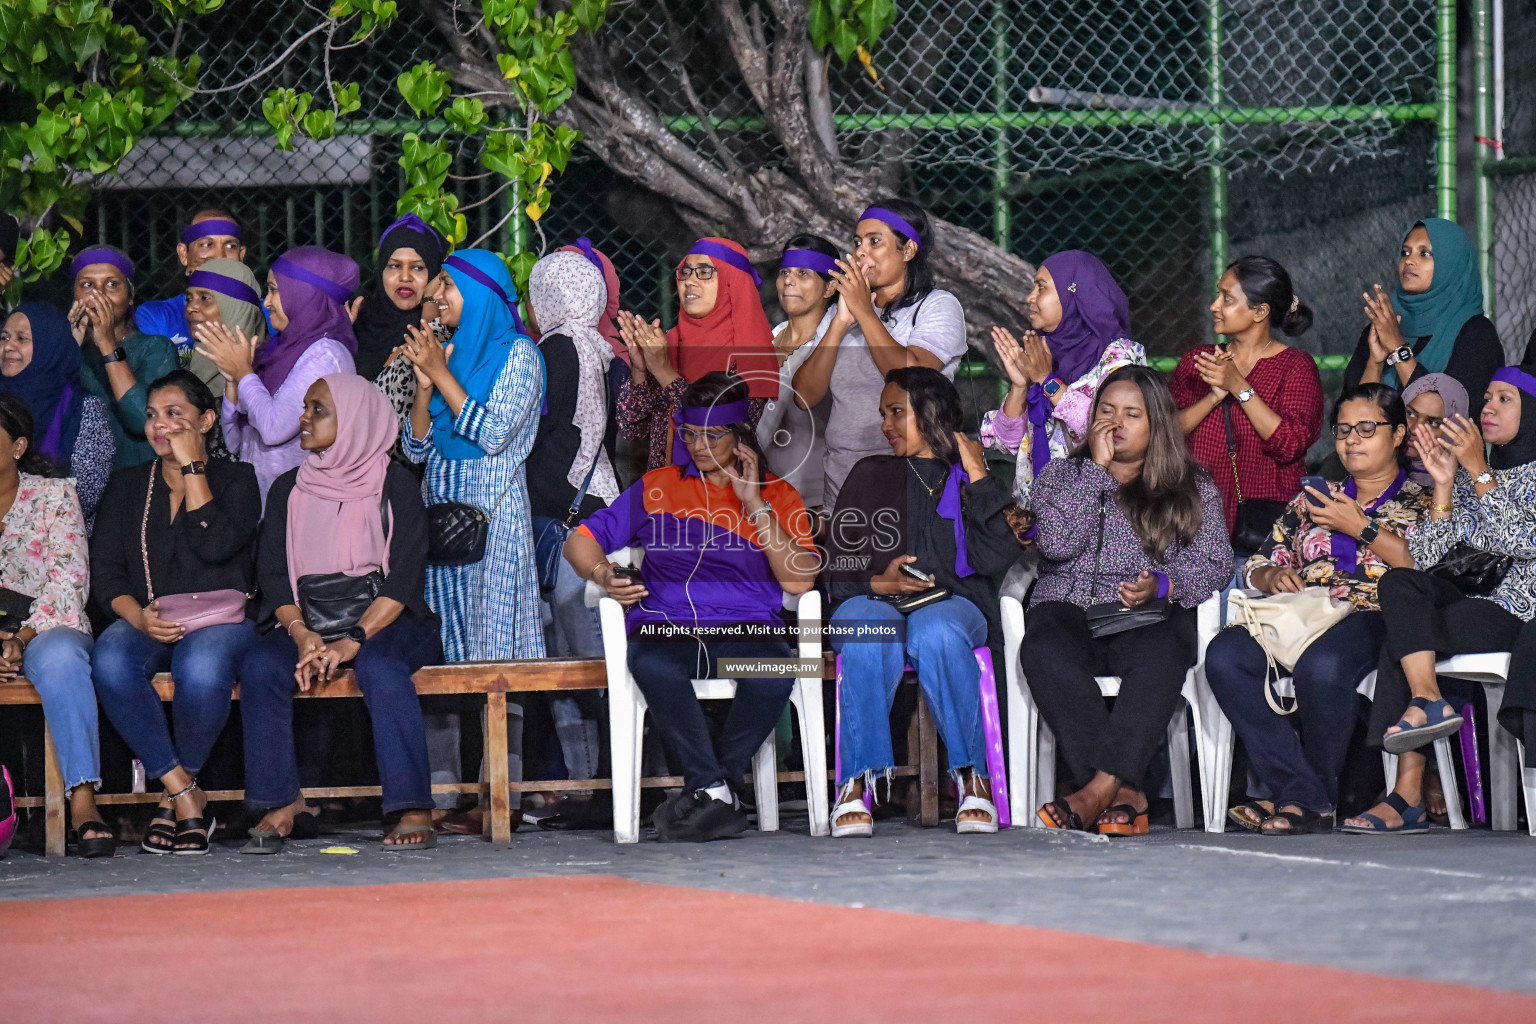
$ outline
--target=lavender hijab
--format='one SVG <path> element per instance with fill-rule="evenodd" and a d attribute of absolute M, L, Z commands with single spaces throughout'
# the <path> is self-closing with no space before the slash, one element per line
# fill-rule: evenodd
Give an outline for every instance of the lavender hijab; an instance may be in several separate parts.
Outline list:
<path fill-rule="evenodd" d="M 1045 334 L 1059 375 L 1069 386 L 1092 370 L 1112 342 L 1121 338 L 1129 338 L 1130 328 L 1128 298 L 1098 257 L 1081 250 L 1067 250 L 1050 255 L 1041 266 L 1050 272 L 1061 303 L 1062 319 L 1054 330 Z"/>
<path fill-rule="evenodd" d="M 328 338 L 341 344 L 351 353 L 357 353 L 357 343 L 345 303 L 359 285 L 359 267 L 348 257 L 314 245 L 289 250 L 275 261 L 270 271 L 277 276 L 281 308 L 288 318 L 287 326 L 257 352 L 255 368 L 268 392 L 275 393 L 303 354 L 317 341 Z"/>

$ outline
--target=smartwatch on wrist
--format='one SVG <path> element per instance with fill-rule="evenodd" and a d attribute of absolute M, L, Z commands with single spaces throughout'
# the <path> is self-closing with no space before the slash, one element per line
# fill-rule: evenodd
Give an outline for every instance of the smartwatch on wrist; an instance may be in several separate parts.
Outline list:
<path fill-rule="evenodd" d="M 117 347 L 110 354 L 102 355 L 102 360 L 103 364 L 110 364 L 118 362 L 126 361 L 128 355 L 123 347 Z"/>
<path fill-rule="evenodd" d="M 1385 365 L 1390 367 L 1400 363 L 1405 363 L 1413 359 L 1413 352 L 1408 346 L 1403 345 L 1388 354 L 1385 360 Z"/>
<path fill-rule="evenodd" d="M 1380 526 L 1374 519 L 1370 519 L 1363 530 L 1359 533 L 1359 542 L 1368 546 L 1375 541 L 1379 535 L 1380 531 Z"/>
<path fill-rule="evenodd" d="M 182 475 L 205 475 L 207 466 L 205 461 L 198 460 L 181 466 L 180 468 Z"/>
<path fill-rule="evenodd" d="M 348 629 L 346 636 L 360 646 L 369 638 L 364 628 L 359 625 L 355 625 Z"/>
<path fill-rule="evenodd" d="M 1042 390 L 1048 398 L 1054 398 L 1067 385 L 1060 377 L 1053 374 L 1047 377 L 1042 384 Z"/>

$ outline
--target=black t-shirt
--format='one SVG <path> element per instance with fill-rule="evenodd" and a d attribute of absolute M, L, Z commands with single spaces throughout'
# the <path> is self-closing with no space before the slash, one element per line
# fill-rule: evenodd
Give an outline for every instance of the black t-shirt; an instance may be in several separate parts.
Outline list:
<path fill-rule="evenodd" d="M 1495 327 L 1487 317 L 1480 314 L 1467 320 L 1458 333 L 1444 372 L 1466 388 L 1469 399 L 1469 417 L 1475 421 L 1479 418 L 1485 393 L 1494 372 L 1506 364 L 1506 357 Z M 1362 331 L 1355 350 L 1345 371 L 1344 386 L 1346 390 L 1358 384 L 1365 368 L 1369 350 L 1369 324 Z M 1406 341 L 1417 354 L 1429 342 L 1430 335 Z M 1410 379 L 1411 383 L 1430 372 L 1420 363 Z M 1395 368 L 1383 368 L 1383 375 L 1396 373 Z"/>
<path fill-rule="evenodd" d="M 564 519 L 579 489 L 568 481 L 568 472 L 579 456 L 581 432 L 574 422 L 580 375 L 579 361 L 573 340 L 567 335 L 555 333 L 544 336 L 539 345 L 545 364 L 547 409 L 541 417 L 534 443 L 526 462 L 531 516 Z M 584 518 L 606 506 L 606 502 L 589 490 L 581 505 L 579 518 Z M 604 447 L 611 451 L 615 434 L 614 418 L 610 415 L 605 424 Z M 580 468 L 583 478 L 589 467 L 585 462 Z M 604 393 L 606 399 L 608 391 L 605 376 Z"/>

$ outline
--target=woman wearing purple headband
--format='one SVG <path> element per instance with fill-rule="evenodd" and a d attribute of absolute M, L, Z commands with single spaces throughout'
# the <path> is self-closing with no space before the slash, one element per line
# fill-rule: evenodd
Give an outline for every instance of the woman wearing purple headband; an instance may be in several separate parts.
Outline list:
<path fill-rule="evenodd" d="M 780 658 L 792 655 L 781 630 L 784 594 L 800 595 L 813 588 L 819 564 L 812 542 L 809 516 L 793 487 L 762 469 L 762 457 L 750 423 L 750 385 L 734 375 L 712 371 L 688 386 L 674 417 L 673 464 L 651 471 L 569 534 L 563 551 L 568 564 L 626 608 L 628 666 L 658 728 L 665 732 L 684 772 L 683 791 L 656 810 L 653 820 L 660 839 L 704 842 L 741 833 L 748 825 L 738 797 L 747 765 L 779 720 L 794 687 L 792 678 L 741 678 L 720 738 L 712 740 L 691 679 L 714 677 L 718 658 Z M 606 555 L 635 545 L 644 551 L 639 581 L 620 574 Z"/>
<path fill-rule="evenodd" d="M 1533 552 L 1531 510 L 1536 504 L 1536 379 L 1525 368 L 1505 367 L 1492 373 L 1479 422 L 1460 416 L 1444 419 L 1438 431 L 1421 422 L 1416 429 L 1416 445 L 1434 484 L 1429 514 L 1409 540 L 1416 569 L 1394 569 L 1379 580 L 1378 593 L 1386 628 L 1386 647 L 1380 660 L 1367 738 L 1398 757 L 1397 781 L 1385 800 L 1345 823 L 1344 831 L 1368 834 L 1427 832 L 1428 826 L 1423 787 L 1427 745 L 1457 732 L 1464 722 L 1458 710 L 1471 698 L 1470 684 L 1436 676 L 1436 658 L 1457 654 L 1510 651 L 1509 684 L 1499 719 L 1507 724 L 1536 704 L 1536 644 L 1529 624 L 1536 616 L 1536 562 Z M 1489 593 L 1469 593 L 1429 570 L 1459 547 L 1458 556 L 1477 551 L 1510 558 L 1510 566 Z M 1447 799 L 1456 790 L 1453 779 L 1442 781 Z M 1500 822 L 1495 808 L 1495 827 L 1512 828 L 1514 821 Z M 1442 686 L 1453 691 L 1449 701 L 1442 694 Z"/>
<path fill-rule="evenodd" d="M 82 354 L 81 381 L 86 390 L 107 403 L 115 446 L 114 468 L 133 466 L 154 457 L 154 450 L 145 438 L 146 388 L 149 383 L 181 365 L 174 346 L 167 337 L 145 333 L 137 328 L 134 316 L 134 265 L 123 252 L 109 245 L 95 245 L 83 250 L 70 265 L 75 299 L 67 316 Z"/>
<path fill-rule="evenodd" d="M 780 305 L 789 318 L 774 328 L 774 345 L 780 365 L 779 396 L 767 403 L 756 427 L 759 444 L 764 450 L 768 469 L 794 486 L 809 509 L 819 510 L 823 507 L 825 435 L 832 402 L 827 397 L 808 410 L 796 404 L 793 382 L 796 372 L 812 354 L 831 324 L 836 288 L 832 275 L 837 269 L 838 250 L 829 240 L 813 234 L 800 234 L 785 245 L 776 284 Z"/>
<path fill-rule="evenodd" d="M 832 403 L 826 431 L 824 507 L 833 508 L 844 479 L 858 460 L 890 451 L 881 430 L 880 399 L 886 372 L 909 366 L 927 366 L 952 379 L 967 346 L 964 312 L 956 296 L 936 287 L 928 263 L 934 242 L 926 213 L 916 203 L 892 198 L 866 210 L 858 221 L 855 248 L 832 273 L 839 296 L 836 312 L 819 344 L 794 376 L 796 403 L 810 409 L 830 395 Z"/>
<path fill-rule="evenodd" d="M 359 285 L 358 264 L 343 255 L 314 246 L 292 249 L 277 258 L 268 274 L 265 307 L 280 334 L 268 340 L 221 328 L 206 330 L 196 349 L 218 367 L 226 381 L 221 419 L 228 445 L 244 461 L 253 463 L 264 498 L 275 478 L 303 462 L 307 454 L 300 446 L 298 422 L 308 388 L 328 373 L 353 373 L 356 342 L 346 304 Z"/>
<path fill-rule="evenodd" d="M 185 300 L 185 313 L 190 332 L 197 342 L 211 333 L 234 340 L 241 334 L 249 338 L 265 338 L 266 326 L 257 278 L 244 264 L 225 258 L 216 258 L 207 261 L 189 275 Z M 217 395 L 224 391 L 226 383 L 222 373 L 205 355 L 189 349 L 184 355 L 187 367 Z"/>

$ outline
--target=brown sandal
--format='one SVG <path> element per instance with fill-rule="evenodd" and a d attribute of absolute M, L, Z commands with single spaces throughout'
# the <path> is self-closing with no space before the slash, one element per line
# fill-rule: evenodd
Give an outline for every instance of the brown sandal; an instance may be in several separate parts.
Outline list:
<path fill-rule="evenodd" d="M 1105 809 L 1097 820 L 1097 831 L 1103 835 L 1130 836 L 1147 835 L 1149 830 L 1148 808 L 1139 810 L 1128 804 L 1117 804 Z M 1128 820 L 1124 822 L 1105 821 L 1103 817 L 1117 812 L 1123 812 Z"/>
<path fill-rule="evenodd" d="M 1086 831 L 1080 817 L 1065 802 L 1053 801 L 1042 806 L 1037 812 L 1037 817 L 1048 829 Z"/>

